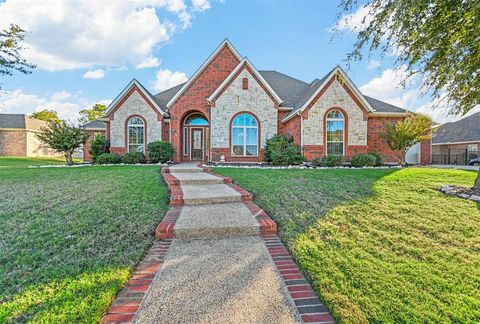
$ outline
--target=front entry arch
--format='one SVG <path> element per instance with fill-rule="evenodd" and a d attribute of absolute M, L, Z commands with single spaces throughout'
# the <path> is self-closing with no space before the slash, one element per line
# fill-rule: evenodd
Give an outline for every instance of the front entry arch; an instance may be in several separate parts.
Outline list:
<path fill-rule="evenodd" d="M 202 114 L 198 112 L 194 112 L 187 115 L 182 124 L 182 160 L 187 161 L 206 161 L 208 158 L 209 136 L 209 123 L 207 118 Z"/>

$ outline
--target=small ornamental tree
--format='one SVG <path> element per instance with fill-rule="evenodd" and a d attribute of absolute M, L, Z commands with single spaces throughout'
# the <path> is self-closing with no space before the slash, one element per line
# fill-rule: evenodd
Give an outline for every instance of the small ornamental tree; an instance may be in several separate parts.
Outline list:
<path fill-rule="evenodd" d="M 430 117 L 420 114 L 413 114 L 395 124 L 384 122 L 385 132 L 379 135 L 386 141 L 390 149 L 394 151 L 398 158 L 399 163 L 404 166 L 405 162 L 405 155 L 409 148 L 421 142 L 428 140 L 432 137 L 432 121 Z"/>
<path fill-rule="evenodd" d="M 109 143 L 105 136 L 101 134 L 97 134 L 92 141 L 89 151 L 89 153 L 91 157 L 93 162 L 96 162 L 96 158 L 100 155 L 104 153 L 108 153 L 109 151 Z"/>
<path fill-rule="evenodd" d="M 84 133 L 82 128 L 67 124 L 64 120 L 59 123 L 49 122 L 47 128 L 42 128 L 41 132 L 36 135 L 39 139 L 49 147 L 56 151 L 64 154 L 67 164 L 69 165 L 73 164 L 73 155 L 74 151 L 82 146 L 86 141 L 89 136 Z"/>

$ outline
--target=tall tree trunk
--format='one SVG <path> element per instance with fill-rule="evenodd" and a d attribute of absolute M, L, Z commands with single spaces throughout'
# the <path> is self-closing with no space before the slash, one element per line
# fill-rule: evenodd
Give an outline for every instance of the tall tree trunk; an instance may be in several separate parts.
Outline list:
<path fill-rule="evenodd" d="M 72 153 L 68 152 L 66 154 L 65 152 L 65 157 L 67 165 L 72 165 L 73 163 Z"/>
<path fill-rule="evenodd" d="M 476 181 L 475 182 L 474 187 L 475 189 L 480 191 L 480 167 L 479 169 Z"/>

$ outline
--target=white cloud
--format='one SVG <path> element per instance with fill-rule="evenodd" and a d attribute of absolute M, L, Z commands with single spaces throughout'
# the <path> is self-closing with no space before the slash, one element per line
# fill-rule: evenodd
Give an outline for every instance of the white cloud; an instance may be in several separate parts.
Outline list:
<path fill-rule="evenodd" d="M 136 68 L 139 69 L 147 68 L 158 67 L 162 61 L 157 58 L 153 57 L 148 57 L 150 58 L 147 58 L 143 61 L 138 64 L 137 64 Z"/>
<path fill-rule="evenodd" d="M 380 67 L 381 66 L 381 62 L 377 60 L 371 59 L 368 64 L 367 68 L 370 69 L 376 69 Z"/>
<path fill-rule="evenodd" d="M 383 71 L 382 75 L 371 80 L 367 83 L 358 88 L 364 94 L 389 103 L 406 109 L 412 110 L 420 96 L 420 91 L 413 87 L 407 87 L 405 90 L 400 83 L 407 77 L 408 73 L 405 68 L 395 69 L 387 69 Z"/>
<path fill-rule="evenodd" d="M 414 77 L 404 88 L 401 83 L 408 75 L 406 68 L 395 69 L 387 69 L 378 77 L 374 78 L 358 88 L 364 94 L 408 110 L 422 113 L 430 116 L 435 122 L 442 123 L 451 121 L 455 121 L 459 119 L 474 113 L 480 111 L 480 106 L 477 106 L 464 116 L 453 115 L 449 114 L 450 108 L 445 99 L 445 94 L 438 98 L 426 103 L 422 99 L 422 91 L 419 85 L 418 78 Z"/>
<path fill-rule="evenodd" d="M 335 28 L 340 31 L 359 32 L 367 27 L 370 22 L 372 21 L 373 17 L 370 13 L 370 9 L 371 9 L 370 5 L 365 5 L 358 8 L 356 12 L 350 14 L 346 14 L 342 15 L 336 23 Z"/>
<path fill-rule="evenodd" d="M 144 67 L 159 66 L 159 60 L 154 56 L 153 49 L 168 41 L 177 30 L 190 26 L 193 13 L 201 8 L 207 9 L 208 5 L 201 1 L 188 5 L 182 0 L 99 1 L 80 0 L 76 1 L 52 0 L 26 0 L 20 1 L 8 0 L 0 5 L 0 28 L 5 28 L 11 23 L 15 23 L 27 30 L 25 57 L 42 69 L 52 71 L 81 68 L 90 68 L 95 65 L 114 67 L 129 65 Z M 159 18 L 164 16 L 170 18 Z"/>
<path fill-rule="evenodd" d="M 108 105 L 112 101 L 106 99 L 95 102 L 71 93 L 64 91 L 57 92 L 50 96 L 40 96 L 24 93 L 22 89 L 18 89 L 13 91 L 3 91 L 0 95 L 0 113 L 7 113 L 28 114 L 45 109 L 55 110 L 58 114 L 60 118 L 74 122 L 79 119 L 79 111 L 92 106 L 96 103 L 99 103 Z"/>
<path fill-rule="evenodd" d="M 188 80 L 186 74 L 182 72 L 173 72 L 167 69 L 160 69 L 156 75 L 156 79 L 152 82 L 151 86 L 157 91 L 162 91 L 184 82 Z"/>
<path fill-rule="evenodd" d="M 90 79 L 100 79 L 104 77 L 105 76 L 105 72 L 101 69 L 98 69 L 94 70 L 90 70 L 83 74 L 83 78 Z"/>
<path fill-rule="evenodd" d="M 192 4 L 194 9 L 199 11 L 203 11 L 208 9 L 211 8 L 211 5 L 208 0 L 192 0 Z"/>

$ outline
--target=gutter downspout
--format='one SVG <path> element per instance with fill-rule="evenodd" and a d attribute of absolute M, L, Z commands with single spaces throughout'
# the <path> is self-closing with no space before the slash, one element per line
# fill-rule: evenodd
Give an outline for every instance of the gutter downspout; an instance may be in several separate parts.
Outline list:
<path fill-rule="evenodd" d="M 300 117 L 300 123 L 301 129 L 300 138 L 301 152 L 303 157 L 304 155 L 304 148 L 303 143 L 304 141 L 303 136 L 304 138 L 303 123 L 303 117 L 301 113 L 299 113 Z"/>

